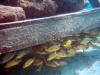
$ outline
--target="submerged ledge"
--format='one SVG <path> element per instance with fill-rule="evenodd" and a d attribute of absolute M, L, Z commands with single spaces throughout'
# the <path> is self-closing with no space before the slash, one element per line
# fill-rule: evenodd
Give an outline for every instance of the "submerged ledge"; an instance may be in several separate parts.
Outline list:
<path fill-rule="evenodd" d="M 7 23 L 1 23 L 0 26 L 0 53 L 4 52 L 8 52 L 8 49 L 14 50 L 18 50 L 32 46 L 39 45 L 37 44 L 42 44 L 50 41 L 59 39 L 72 35 L 79 33 L 79 32 L 91 29 L 98 27 L 100 27 L 100 8 L 95 8 L 95 9 L 84 11 L 71 13 L 67 14 L 63 14 L 54 16 L 47 17 L 34 19 L 19 21 Z"/>

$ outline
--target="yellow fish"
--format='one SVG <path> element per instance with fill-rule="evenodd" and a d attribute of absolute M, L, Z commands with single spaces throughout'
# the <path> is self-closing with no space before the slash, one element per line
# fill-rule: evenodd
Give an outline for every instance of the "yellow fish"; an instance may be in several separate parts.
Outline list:
<path fill-rule="evenodd" d="M 89 43 L 93 40 L 90 38 L 85 38 L 79 43 L 82 45 L 88 45 L 88 43 Z"/>
<path fill-rule="evenodd" d="M 9 62 L 5 65 L 5 68 L 10 68 L 17 65 L 22 61 L 20 60 L 13 60 Z"/>
<path fill-rule="evenodd" d="M 50 67 L 57 68 L 55 67 L 59 67 L 59 63 L 57 61 L 53 61 L 51 62 L 47 62 L 47 64 L 46 65 Z"/>
<path fill-rule="evenodd" d="M 54 61 L 50 62 L 47 62 L 46 65 L 50 67 L 56 68 L 57 67 L 63 66 L 67 64 L 67 62 L 61 61 Z"/>
<path fill-rule="evenodd" d="M 56 54 L 56 59 L 59 59 L 67 57 L 67 54 L 59 52 Z"/>
<path fill-rule="evenodd" d="M 77 48 L 77 52 L 84 52 L 84 49 L 85 51 L 88 47 L 88 45 L 79 45 L 75 48 Z"/>
<path fill-rule="evenodd" d="M 35 52 L 38 54 L 43 55 L 47 55 L 49 53 L 42 51 L 44 52 Z"/>
<path fill-rule="evenodd" d="M 35 58 L 29 58 L 31 59 L 27 60 L 23 66 L 24 69 L 28 67 L 34 62 Z"/>
<path fill-rule="evenodd" d="M 54 53 L 50 54 L 47 60 L 47 61 L 51 61 L 55 59 L 56 59 L 57 54 L 56 53 L 55 51 Z"/>
<path fill-rule="evenodd" d="M 34 63 L 32 64 L 35 66 L 39 66 L 43 64 L 43 61 L 40 59 L 35 59 Z"/>
<path fill-rule="evenodd" d="M 61 61 L 59 62 L 59 66 L 63 66 L 67 64 L 67 62 Z"/>
<path fill-rule="evenodd" d="M 41 69 L 43 65 L 41 65 L 37 67 L 36 71 L 41 71 Z"/>
<path fill-rule="evenodd" d="M 51 54 L 50 54 L 47 60 L 47 61 L 51 61 L 55 59 L 59 59 L 67 57 L 67 54 L 60 52 L 55 52 Z"/>
<path fill-rule="evenodd" d="M 60 50 L 60 45 L 54 45 L 50 47 L 46 50 L 48 53 L 50 53 Z"/>
<path fill-rule="evenodd" d="M 63 46 L 65 47 L 63 48 L 67 48 L 71 47 L 72 41 L 73 40 L 67 40 L 68 41 L 65 41 Z"/>
<path fill-rule="evenodd" d="M 9 53 L 5 55 L 2 59 L 0 63 L 2 63 L 2 64 L 6 63 L 15 57 L 16 53 L 17 52 L 11 52 L 13 53 Z"/>
<path fill-rule="evenodd" d="M 19 51 L 17 54 L 16 59 L 20 59 L 24 57 L 26 55 L 30 53 L 31 53 L 31 51 L 26 49 L 26 50 Z"/>
<path fill-rule="evenodd" d="M 75 55 L 76 54 L 76 50 L 72 49 L 71 49 L 67 51 L 67 57 L 71 57 Z"/>

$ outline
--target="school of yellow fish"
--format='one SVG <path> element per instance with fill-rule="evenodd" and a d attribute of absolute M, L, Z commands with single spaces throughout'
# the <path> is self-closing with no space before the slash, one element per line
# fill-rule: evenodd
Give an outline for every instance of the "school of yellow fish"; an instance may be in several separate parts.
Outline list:
<path fill-rule="evenodd" d="M 17 52 L 8 53 L 4 55 L 3 56 L 1 60 L 0 58 L 0 64 L 4 64 L 4 68 L 7 69 L 9 69 L 17 66 L 18 65 L 23 64 L 22 67 L 24 69 L 26 69 L 30 67 L 31 66 L 35 66 L 37 68 L 37 72 L 38 70 L 39 72 L 44 65 L 50 67 L 56 68 L 57 67 L 63 66 L 67 64 L 67 62 L 62 59 L 65 59 L 70 58 L 74 56 L 75 56 L 76 53 L 82 51 L 80 52 L 84 52 L 89 46 L 95 45 L 95 43 L 98 43 L 100 47 L 100 30 L 99 32 L 95 31 L 84 31 L 86 32 L 79 33 L 76 38 L 74 38 L 75 36 L 70 37 L 72 38 L 68 37 L 67 38 L 63 40 L 63 44 L 61 41 L 60 43 L 60 39 L 58 42 L 54 42 L 54 45 L 53 43 L 49 45 L 45 46 L 46 47 L 42 46 L 42 50 L 43 48 L 44 47 L 44 50 L 45 51 L 39 52 L 40 51 L 36 52 L 36 54 L 35 54 L 33 49 L 32 51 L 32 48 L 25 49 Z M 81 39 L 81 34 L 83 35 L 84 33 L 84 37 L 82 38 Z M 78 41 L 79 40 L 81 41 Z M 41 47 L 40 48 L 41 50 Z"/>

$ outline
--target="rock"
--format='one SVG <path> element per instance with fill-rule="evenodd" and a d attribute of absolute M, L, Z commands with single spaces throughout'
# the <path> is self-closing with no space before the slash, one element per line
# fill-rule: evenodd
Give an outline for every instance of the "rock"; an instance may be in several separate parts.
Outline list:
<path fill-rule="evenodd" d="M 57 3 L 56 5 L 55 1 L 51 0 L 2 0 L 0 3 L 5 5 L 16 6 L 22 7 L 25 11 L 27 18 L 32 18 L 41 17 L 53 15 L 56 13 L 57 9 Z"/>
<path fill-rule="evenodd" d="M 84 1 L 85 0 L 1 0 L 0 3 L 5 5 L 16 6 L 22 7 L 25 11 L 27 18 L 33 18 L 42 17 L 49 16 L 62 13 L 68 13 L 76 11 L 83 9 L 86 5 Z"/>
<path fill-rule="evenodd" d="M 15 21 L 22 20 L 26 18 L 24 10 L 20 7 L 16 7 L 6 6 L 0 5 L 0 23 L 10 22 Z"/>
<path fill-rule="evenodd" d="M 54 1 L 50 0 L 20 0 L 19 5 L 19 6 L 23 7 L 23 8 L 25 11 L 28 18 L 32 18 L 41 17 L 53 15 L 56 13 L 57 9 L 57 5 Z"/>
<path fill-rule="evenodd" d="M 0 0 L 0 4 L 4 5 L 17 6 L 19 1 L 20 0 Z"/>
<path fill-rule="evenodd" d="M 84 7 L 88 4 L 83 1 L 85 0 L 54 0 L 57 4 L 58 5 L 58 9 L 57 13 L 59 14 L 60 13 L 68 13 L 80 10 L 84 8 Z"/>

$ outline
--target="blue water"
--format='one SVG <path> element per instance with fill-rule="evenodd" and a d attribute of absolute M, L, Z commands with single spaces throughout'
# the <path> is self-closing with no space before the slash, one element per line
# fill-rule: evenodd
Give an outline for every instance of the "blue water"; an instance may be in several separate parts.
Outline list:
<path fill-rule="evenodd" d="M 85 9 L 89 10 L 93 8 L 91 4 L 88 4 Z"/>
<path fill-rule="evenodd" d="M 73 75 L 100 75 L 100 70 L 99 72 L 100 68 L 100 48 L 96 49 L 97 48 L 91 48 L 87 50 L 87 52 L 80 54 L 82 53 L 77 54 L 76 57 L 75 56 L 72 60 L 71 58 L 72 63 L 69 63 L 68 67 L 66 64 L 66 67 L 62 69 L 61 73 L 62 71 L 62 74 L 60 75 L 70 75 L 68 74 Z"/>

